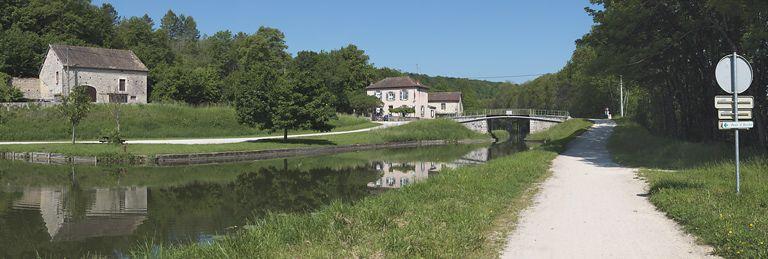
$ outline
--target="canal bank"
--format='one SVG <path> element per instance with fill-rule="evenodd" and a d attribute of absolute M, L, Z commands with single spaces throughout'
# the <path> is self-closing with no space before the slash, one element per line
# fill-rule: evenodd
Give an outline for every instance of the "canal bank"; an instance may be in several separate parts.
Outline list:
<path fill-rule="evenodd" d="M 0 257 L 18 258 L 33 257 L 62 257 L 77 258 L 87 256 L 124 257 L 139 244 L 165 246 L 211 242 L 219 236 L 238 232 L 245 225 L 261 218 L 270 213 L 283 213 L 301 215 L 313 213 L 333 203 L 352 204 L 362 199 L 437 178 L 446 169 L 478 165 L 527 148 L 520 143 L 498 144 L 458 144 L 401 148 L 388 148 L 328 155 L 265 160 L 252 162 L 203 165 L 156 167 L 88 166 L 80 165 L 43 165 L 12 161 L 0 161 L 0 222 L 4 222 L 0 235 Z"/>
<path fill-rule="evenodd" d="M 440 176 L 423 183 L 410 186 L 396 192 L 387 192 L 350 204 L 334 202 L 312 214 L 268 213 L 263 217 L 255 220 L 244 230 L 217 239 L 214 244 L 199 244 L 179 246 L 152 245 L 134 251 L 133 256 L 187 257 L 219 257 L 224 254 L 231 256 L 280 257 L 449 257 L 496 256 L 499 250 L 499 236 L 503 236 L 504 229 L 493 223 L 502 218 L 515 218 L 516 213 L 525 207 L 524 195 L 549 175 L 550 162 L 567 143 L 591 124 L 582 120 L 572 120 L 552 128 L 559 132 L 558 136 L 552 135 L 548 142 L 533 150 L 518 153 L 492 160 L 485 164 L 440 172 Z"/>
<path fill-rule="evenodd" d="M 449 120 L 424 120 L 393 127 L 352 132 L 347 134 L 329 133 L 322 135 L 298 138 L 276 139 L 271 138 L 223 144 L 139 144 L 122 145 L 102 144 L 71 144 L 57 143 L 35 144 L 16 144 L 0 145 L 1 158 L 47 163 L 79 163 L 92 165 L 97 164 L 171 164 L 186 161 L 186 163 L 207 163 L 263 159 L 338 152 L 386 147 L 430 145 L 441 143 L 473 142 L 492 141 L 490 136 L 473 132 L 460 124 Z"/>

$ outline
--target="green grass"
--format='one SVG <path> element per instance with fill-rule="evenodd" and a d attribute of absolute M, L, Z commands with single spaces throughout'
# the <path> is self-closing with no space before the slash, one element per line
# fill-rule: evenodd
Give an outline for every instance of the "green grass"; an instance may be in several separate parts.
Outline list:
<path fill-rule="evenodd" d="M 708 162 L 720 162 L 733 157 L 731 146 L 723 142 L 692 143 L 670 138 L 660 137 L 652 134 L 645 128 L 633 122 L 625 120 L 617 120 L 618 125 L 608 143 L 608 148 L 613 152 L 613 158 L 616 162 L 627 166 L 668 169 L 676 169 L 696 167 Z"/>
<path fill-rule="evenodd" d="M 620 121 L 609 143 L 609 147 L 616 161 L 632 166 L 650 168 L 641 170 L 641 175 L 650 183 L 650 201 L 668 216 L 681 224 L 685 230 L 697 236 L 704 242 L 713 246 L 716 254 L 728 258 L 768 258 L 768 157 L 752 154 L 742 167 L 742 192 L 739 196 L 735 192 L 735 171 L 733 161 L 728 159 L 732 156 L 732 150 L 721 143 L 690 143 L 652 135 L 639 125 L 625 121 Z M 657 170 L 663 168 L 680 170 Z"/>
<path fill-rule="evenodd" d="M 531 134 L 526 137 L 526 141 L 540 142 L 546 144 L 547 148 L 557 152 L 565 151 L 567 143 L 571 141 L 573 137 L 577 136 L 591 127 L 592 123 L 584 119 L 571 119 L 556 125 L 545 131 Z"/>
<path fill-rule="evenodd" d="M 440 176 L 425 182 L 414 184 L 397 191 L 392 191 L 367 198 L 355 204 L 335 203 L 312 214 L 270 214 L 256 221 L 243 231 L 219 238 L 214 244 L 208 245 L 195 244 L 177 247 L 137 248 L 134 257 L 152 256 L 182 258 L 231 257 L 309 257 L 496 257 L 505 233 L 497 234 L 499 226 L 495 224 L 501 218 L 516 218 L 519 211 L 525 207 L 526 202 L 521 202 L 536 183 L 540 182 L 548 176 L 550 163 L 557 153 L 545 148 L 541 148 L 494 160 L 484 165 L 441 171 Z M 563 137 L 570 138 L 585 128 L 580 128 Z"/>
<path fill-rule="evenodd" d="M 121 106 L 120 120 L 121 126 L 121 134 L 128 139 L 191 138 L 280 135 L 282 132 L 272 133 L 238 124 L 235 110 L 227 106 L 218 106 L 196 107 L 178 104 L 148 104 L 146 105 L 127 105 Z M 71 138 L 71 129 L 65 119 L 57 112 L 56 107 L 20 109 L 4 112 L 0 121 L 0 141 L 65 140 Z M 108 105 L 96 105 L 90 113 L 76 129 L 78 140 L 95 140 L 104 135 L 115 128 L 115 121 Z M 378 125 L 364 118 L 360 118 L 348 115 L 339 115 L 338 119 L 331 122 L 335 127 L 334 131 L 352 130 L 370 127 Z M 290 134 L 308 133 L 311 131 L 294 131 Z"/>
<path fill-rule="evenodd" d="M 465 139 L 481 138 L 487 136 L 475 132 L 454 121 L 446 119 L 437 119 L 433 120 L 422 120 L 413 122 L 397 127 L 387 128 L 376 132 L 385 142 L 390 142 L 429 140 L 440 139 L 453 141 Z M 436 139 L 435 136 L 441 136 Z"/>
<path fill-rule="evenodd" d="M 179 145 L 173 144 L 130 144 L 126 149 L 129 155 L 141 155 L 199 153 L 235 151 L 246 151 L 274 149 L 314 147 L 360 144 L 376 144 L 392 142 L 428 140 L 446 140 L 453 141 L 465 139 L 472 139 L 487 138 L 489 136 L 473 132 L 456 122 L 445 120 L 423 120 L 400 126 L 365 132 L 301 138 L 302 139 L 276 140 L 268 140 L 251 142 L 224 144 Z M 0 145 L 0 152 L 39 152 L 58 153 L 75 156 L 87 156 L 114 157 L 124 154 L 122 147 L 110 144 L 70 144 L 58 144 Z"/>

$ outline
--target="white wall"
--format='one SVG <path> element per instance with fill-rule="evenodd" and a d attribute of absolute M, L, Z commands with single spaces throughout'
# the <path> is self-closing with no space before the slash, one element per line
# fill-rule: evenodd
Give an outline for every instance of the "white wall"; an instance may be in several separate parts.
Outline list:
<path fill-rule="evenodd" d="M 97 92 L 97 103 L 104 103 L 109 102 L 109 93 L 128 94 L 128 103 L 147 103 L 147 73 L 136 71 L 112 70 L 81 68 L 73 68 L 71 72 L 71 78 L 74 79 L 72 85 L 86 85 L 94 87 Z M 118 91 L 119 83 L 119 79 L 126 79 L 126 87 L 125 91 Z"/>
<path fill-rule="evenodd" d="M 60 95 L 62 96 L 66 95 L 71 87 L 79 85 L 87 85 L 95 88 L 97 92 L 97 103 L 104 103 L 109 102 L 109 93 L 128 94 L 128 103 L 147 103 L 148 93 L 147 87 L 148 83 L 147 78 L 148 72 L 102 69 L 80 68 L 71 68 L 65 73 L 63 64 L 59 57 L 50 49 L 40 72 L 41 92 L 43 99 L 52 100 L 56 96 Z M 126 79 L 126 91 L 122 92 L 118 91 L 119 79 Z M 56 76 L 56 72 L 59 72 L 59 80 L 57 85 Z"/>
<path fill-rule="evenodd" d="M 414 88 L 397 88 L 387 89 L 367 90 L 367 95 L 375 96 L 377 90 L 381 92 L 381 99 L 384 104 L 383 109 L 383 115 L 391 114 L 394 116 L 399 116 L 399 114 L 393 114 L 389 112 L 389 107 L 396 108 L 403 106 L 414 107 L 415 111 L 415 114 L 409 114 L 408 117 L 428 118 L 432 118 L 430 110 L 428 106 L 428 94 L 424 89 L 412 87 Z M 408 93 L 408 100 L 400 100 L 400 92 L 405 89 Z M 386 94 L 392 92 L 395 96 L 394 100 L 388 100 Z M 422 108 L 424 112 L 422 113 Z"/>
<path fill-rule="evenodd" d="M 462 102 L 430 102 L 429 105 L 432 106 L 436 107 L 436 113 L 439 114 L 462 114 L 463 112 L 463 107 Z M 442 104 L 444 103 L 446 108 L 442 109 L 441 103 Z"/>

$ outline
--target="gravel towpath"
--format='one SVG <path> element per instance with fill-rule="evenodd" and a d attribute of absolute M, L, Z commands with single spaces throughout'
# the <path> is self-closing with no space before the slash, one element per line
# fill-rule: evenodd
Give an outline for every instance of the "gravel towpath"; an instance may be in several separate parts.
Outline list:
<path fill-rule="evenodd" d="M 696 244 L 691 236 L 682 232 L 677 224 L 658 211 L 647 199 L 647 184 L 637 177 L 634 169 L 621 167 L 613 162 L 606 148 L 606 143 L 615 125 L 612 121 L 598 121 L 593 128 L 571 143 L 567 151 L 553 161 L 552 169 L 553 175 L 541 185 L 541 189 L 534 199 L 534 205 L 523 212 L 517 228 L 508 238 L 507 246 L 502 254 L 502 258 L 710 258 L 711 248 Z"/>

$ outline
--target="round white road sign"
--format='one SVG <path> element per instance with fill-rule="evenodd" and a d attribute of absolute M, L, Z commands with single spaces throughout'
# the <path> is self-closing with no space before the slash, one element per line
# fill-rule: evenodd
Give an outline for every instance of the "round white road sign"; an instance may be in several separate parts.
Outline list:
<path fill-rule="evenodd" d="M 734 69 L 736 73 L 735 88 L 736 93 L 741 93 L 747 90 L 751 85 L 753 78 L 753 74 L 751 66 L 748 61 L 741 56 L 734 54 L 723 57 L 716 66 L 715 72 L 717 83 L 722 89 L 728 93 L 733 93 L 732 78 L 732 56 L 735 56 L 735 65 Z"/>

